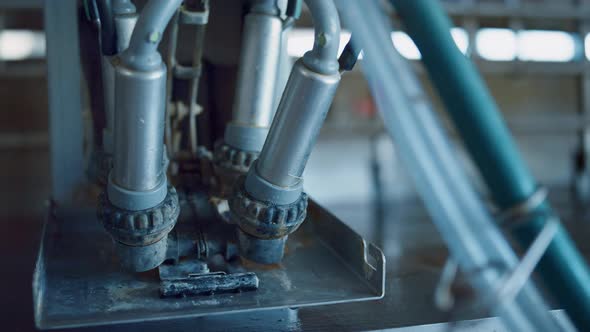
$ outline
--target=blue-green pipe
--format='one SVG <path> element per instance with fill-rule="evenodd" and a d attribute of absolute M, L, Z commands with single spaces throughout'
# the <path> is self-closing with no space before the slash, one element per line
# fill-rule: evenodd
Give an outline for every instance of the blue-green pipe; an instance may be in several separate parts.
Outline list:
<path fill-rule="evenodd" d="M 439 93 L 448 112 L 487 185 L 496 205 L 501 209 L 508 209 L 525 201 L 534 193 L 538 186 L 519 153 L 492 97 L 475 67 L 457 48 L 450 33 L 451 23 L 439 1 L 431 0 L 391 0 L 397 12 L 422 55 L 422 60 L 433 83 Z M 565 230 L 561 227 L 538 267 L 545 284 L 579 329 L 583 331 L 590 331 L 590 275 L 587 265 Z M 512 229 L 512 233 L 523 245 L 528 247 L 545 224 L 547 217 L 534 217 L 532 220 Z M 544 204 L 537 212 L 549 211 L 550 207 Z"/>

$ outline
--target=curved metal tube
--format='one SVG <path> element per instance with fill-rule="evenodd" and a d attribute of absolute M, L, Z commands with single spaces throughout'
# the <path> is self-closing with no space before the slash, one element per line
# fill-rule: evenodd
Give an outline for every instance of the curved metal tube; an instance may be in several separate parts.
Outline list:
<path fill-rule="evenodd" d="M 150 0 L 142 11 L 132 34 L 129 47 L 121 55 L 122 63 L 115 68 L 115 144 L 113 164 L 108 187 L 110 201 L 117 206 L 129 210 L 140 210 L 154 206 L 162 202 L 167 192 L 165 169 L 163 160 L 164 152 L 163 136 L 166 95 L 166 68 L 157 49 L 163 31 L 183 0 Z"/>
<path fill-rule="evenodd" d="M 303 173 L 308 160 L 331 104 L 340 80 L 340 76 L 337 71 L 335 75 L 323 75 L 311 70 L 299 60 L 294 66 L 280 103 L 274 120 L 263 148 L 256 164 L 256 170 L 261 177 L 273 184 L 282 187 L 296 186 L 301 182 Z"/>
<path fill-rule="evenodd" d="M 121 56 L 122 60 L 129 66 L 139 70 L 155 68 L 161 63 L 161 56 L 156 50 L 162 38 L 163 33 L 168 23 L 182 2 L 182 0 L 150 0 L 146 5 L 142 11 L 132 35 L 129 47 Z"/>
<path fill-rule="evenodd" d="M 274 120 L 256 165 L 256 174 L 272 184 L 281 187 L 293 187 L 300 186 L 302 174 L 330 106 L 340 80 L 338 58 L 337 60 L 340 37 L 340 22 L 338 13 L 334 4 L 331 0 L 305 0 L 314 17 L 315 35 L 314 48 L 308 52 L 294 66 L 284 91 Z M 258 188 L 246 180 L 246 188 L 254 197 L 263 196 L 256 193 Z"/>
<path fill-rule="evenodd" d="M 260 155 L 249 170 L 244 181 L 244 190 L 257 201 L 272 205 L 289 205 L 308 198 L 302 194 L 303 171 L 328 111 L 340 80 L 340 76 L 337 55 L 340 38 L 340 26 L 338 14 L 332 0 L 306 0 L 313 16 L 315 25 L 315 37 L 314 48 L 294 65 Z M 259 230 L 265 228 L 248 229 L 248 220 L 239 215 L 240 211 L 235 211 L 235 205 L 230 202 L 230 209 L 235 212 L 238 219 L 237 223 L 240 229 L 239 249 L 242 256 L 263 264 L 278 263 L 282 259 L 288 234 L 294 231 L 295 227 L 283 232 L 269 234 Z M 304 219 L 296 220 L 299 225 Z"/>
<path fill-rule="evenodd" d="M 304 55 L 303 60 L 306 65 L 318 73 L 327 74 L 332 74 L 338 71 L 339 65 L 337 60 L 339 47 L 341 30 L 339 16 L 336 7 L 332 1 L 320 0 L 305 0 L 313 19 L 315 34 L 313 49 Z"/>

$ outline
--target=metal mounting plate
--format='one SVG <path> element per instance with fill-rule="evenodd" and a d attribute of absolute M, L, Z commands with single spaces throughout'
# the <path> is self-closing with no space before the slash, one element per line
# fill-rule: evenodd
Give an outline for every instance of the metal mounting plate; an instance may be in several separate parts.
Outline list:
<path fill-rule="evenodd" d="M 182 298 L 161 299 L 158 292 L 159 282 L 156 270 L 140 274 L 127 273 L 121 270 L 118 264 L 111 240 L 95 216 L 95 209 L 92 205 L 58 209 L 50 212 L 46 222 L 33 281 L 35 319 L 38 329 L 63 328 L 168 319 L 281 308 L 290 308 L 378 299 L 384 296 L 385 258 L 380 249 L 364 240 L 347 226 L 310 199 L 307 219 L 298 231 L 289 237 L 286 256 L 279 266 L 272 268 L 250 267 L 249 271 L 256 272 L 260 280 L 260 288 L 253 292 Z"/>

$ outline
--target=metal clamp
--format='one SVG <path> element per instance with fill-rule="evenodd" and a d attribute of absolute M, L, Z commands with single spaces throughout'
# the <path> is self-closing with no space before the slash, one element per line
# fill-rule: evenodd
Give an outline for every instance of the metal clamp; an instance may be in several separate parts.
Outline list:
<path fill-rule="evenodd" d="M 515 267 L 511 269 L 504 264 L 492 261 L 480 268 L 475 269 L 466 273 L 467 278 L 472 277 L 476 274 L 483 274 L 491 269 L 498 270 L 503 270 L 503 275 L 498 281 L 491 296 L 480 298 L 474 298 L 463 304 L 465 306 L 469 305 L 487 309 L 502 305 L 514 300 L 527 281 L 559 230 L 559 223 L 558 218 L 554 215 L 550 215 L 546 223 L 524 255 Z M 457 310 L 456 299 L 455 295 L 452 290 L 452 286 L 456 278 L 458 270 L 458 265 L 454 260 L 448 259 L 443 269 L 443 272 L 435 290 L 435 303 L 440 310 L 447 311 Z M 528 206 L 538 206 L 538 204 L 531 204 Z"/>
<path fill-rule="evenodd" d="M 500 226 L 505 227 L 509 227 L 526 222 L 533 215 L 539 213 L 537 209 L 544 204 L 548 196 L 548 191 L 545 187 L 541 186 L 525 200 L 499 213 L 498 218 Z"/>

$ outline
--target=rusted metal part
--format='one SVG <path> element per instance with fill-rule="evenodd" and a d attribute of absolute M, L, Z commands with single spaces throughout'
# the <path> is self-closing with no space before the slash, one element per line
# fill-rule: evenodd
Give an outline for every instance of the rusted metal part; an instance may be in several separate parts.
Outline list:
<path fill-rule="evenodd" d="M 186 278 L 178 280 L 162 280 L 160 288 L 160 293 L 162 297 L 178 297 L 200 295 L 211 295 L 221 293 L 251 291 L 258 289 L 259 284 L 259 280 L 255 273 L 251 272 L 245 273 L 236 273 L 232 274 L 218 273 L 196 275 L 192 275 Z"/>
<path fill-rule="evenodd" d="M 131 211 L 120 208 L 111 203 L 106 190 L 99 195 L 97 213 L 107 231 L 113 238 L 121 265 L 126 269 L 138 272 L 148 271 L 158 266 L 172 254 L 177 248 L 177 241 L 170 241 L 175 246 L 168 249 L 168 235 L 175 225 L 180 213 L 180 209 L 177 192 L 171 185 L 168 189 L 168 193 L 163 202 L 152 208 L 138 211 Z"/>
<path fill-rule="evenodd" d="M 297 201 L 290 204 L 277 204 L 270 202 L 261 201 L 251 196 L 244 188 L 244 177 L 241 177 L 236 184 L 234 194 L 229 200 L 229 204 L 232 218 L 234 218 L 242 231 L 258 238 L 265 239 L 275 239 L 289 235 L 297 229 L 305 219 L 307 212 L 308 198 L 307 194 L 302 193 Z"/>
<path fill-rule="evenodd" d="M 175 229 L 179 234 L 179 264 L 197 261 L 194 243 L 187 242 L 195 231 L 205 231 L 208 249 L 206 259 L 201 259 L 211 271 L 224 271 L 228 274 L 254 272 L 260 281 L 260 289 L 255 291 L 204 296 L 159 298 L 160 279 L 156 273 L 131 274 L 121 269 L 111 239 L 95 217 L 95 209 L 90 198 L 87 204 L 59 209 L 49 215 L 42 242 L 34 280 L 35 317 L 37 326 L 44 329 L 87 326 L 202 316 L 224 313 L 249 312 L 268 309 L 302 307 L 324 304 L 348 302 L 382 298 L 384 289 L 384 258 L 380 250 L 366 242 L 349 228 L 310 200 L 307 222 L 288 238 L 284 257 L 279 265 L 260 265 L 237 258 L 237 233 L 228 231 L 236 227 L 222 222 L 211 213 L 204 211 L 200 199 L 193 203 L 194 192 L 186 194 L 180 190 L 179 195 L 181 214 Z M 185 272 L 198 270 L 190 269 L 179 272 L 177 266 L 172 266 L 181 277 L 189 277 Z M 192 257 L 183 257 L 185 252 L 192 252 Z"/>
<path fill-rule="evenodd" d="M 170 148 L 170 155 L 173 162 L 172 173 L 176 174 L 178 170 L 178 164 L 177 155 L 187 151 L 193 160 L 198 153 L 197 130 L 197 116 L 202 113 L 202 107 L 197 103 L 198 89 L 202 68 L 201 59 L 203 54 L 205 33 L 209 15 L 209 0 L 196 0 L 194 1 L 186 1 L 175 16 L 171 25 L 169 52 L 167 61 L 168 69 L 168 83 L 167 87 L 168 97 L 168 105 L 166 127 L 166 141 Z M 177 42 L 180 26 L 190 26 L 195 35 L 191 64 L 180 64 L 176 56 L 177 48 Z M 173 83 L 175 79 L 189 80 L 189 93 L 183 100 L 173 101 Z M 189 124 L 188 137 L 189 143 L 188 152 L 181 144 L 181 140 L 186 134 L 181 126 L 186 120 Z"/>

